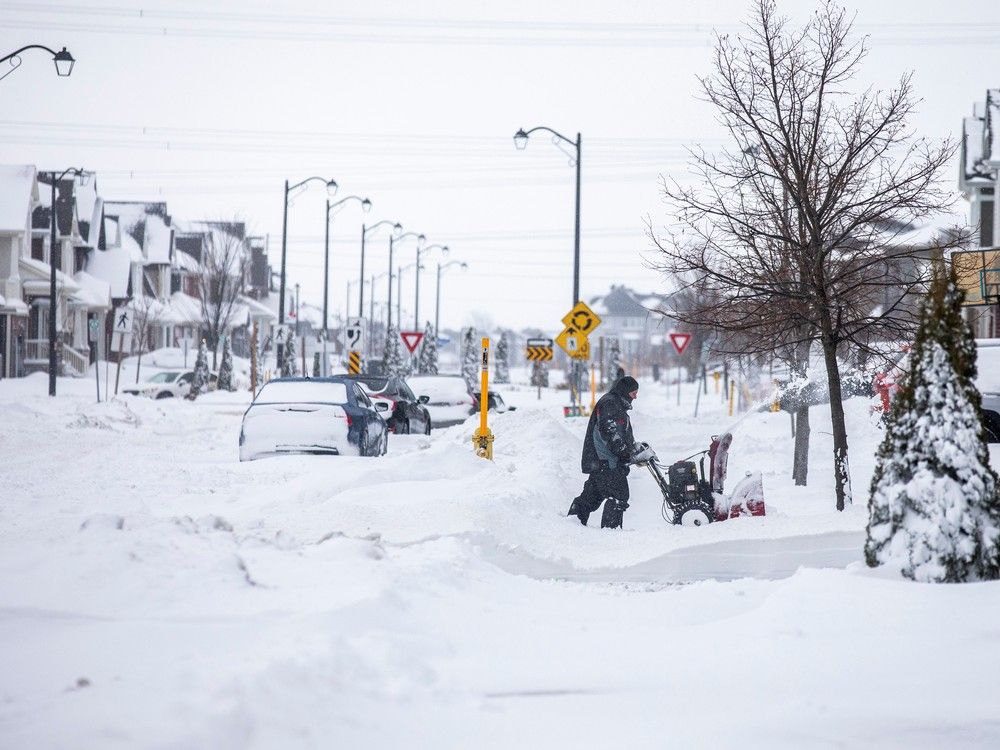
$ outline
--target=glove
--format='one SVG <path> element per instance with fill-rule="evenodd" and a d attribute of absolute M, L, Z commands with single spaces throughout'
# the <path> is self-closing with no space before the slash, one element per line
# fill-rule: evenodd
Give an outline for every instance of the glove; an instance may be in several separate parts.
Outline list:
<path fill-rule="evenodd" d="M 631 454 L 629 458 L 629 463 L 640 464 L 656 459 L 655 451 L 646 443 L 642 442 L 637 442 L 633 447 Z"/>

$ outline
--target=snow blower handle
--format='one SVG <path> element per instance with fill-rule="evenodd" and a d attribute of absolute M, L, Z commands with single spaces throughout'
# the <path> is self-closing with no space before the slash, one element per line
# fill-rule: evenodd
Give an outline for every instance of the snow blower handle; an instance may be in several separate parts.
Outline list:
<path fill-rule="evenodd" d="M 629 458 L 630 463 L 638 465 L 643 465 L 649 462 L 656 462 L 657 458 L 656 454 L 648 443 L 638 442 L 633 447 L 632 453 Z"/>

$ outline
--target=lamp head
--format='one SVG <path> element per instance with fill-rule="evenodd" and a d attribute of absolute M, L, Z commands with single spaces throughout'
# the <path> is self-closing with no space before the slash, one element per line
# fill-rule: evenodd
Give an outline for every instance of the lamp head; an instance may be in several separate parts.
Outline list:
<path fill-rule="evenodd" d="M 417 237 L 418 242 L 422 244 L 426 241 L 426 236 L 423 234 L 419 234 Z"/>
<path fill-rule="evenodd" d="M 515 134 L 513 138 L 515 146 L 517 150 L 525 150 L 529 136 L 521 127 Z"/>
<path fill-rule="evenodd" d="M 332 196 L 336 194 L 338 187 L 338 183 L 332 179 L 327 181 L 326 186 L 328 195 L 332 197 Z"/>
<path fill-rule="evenodd" d="M 446 245 L 441 248 L 443 256 L 448 256 L 450 251 L 448 246 Z"/>
<path fill-rule="evenodd" d="M 75 61 L 64 45 L 61 51 L 57 52 L 54 56 L 53 60 L 57 71 L 57 75 L 61 77 L 67 77 L 71 74 Z"/>
<path fill-rule="evenodd" d="M 402 233 L 403 227 L 400 223 L 396 222 L 393 226 L 393 234 L 398 237 Z"/>
<path fill-rule="evenodd" d="M 79 180 L 81 187 L 85 187 L 89 184 L 92 173 L 84 170 L 79 170 Z"/>
<path fill-rule="evenodd" d="M 372 207 L 372 202 L 366 197 L 361 201 L 362 208 L 364 213 L 369 213 Z"/>
<path fill-rule="evenodd" d="M 464 261 L 460 263 L 460 268 L 463 270 L 467 270 L 468 268 L 468 264 Z"/>

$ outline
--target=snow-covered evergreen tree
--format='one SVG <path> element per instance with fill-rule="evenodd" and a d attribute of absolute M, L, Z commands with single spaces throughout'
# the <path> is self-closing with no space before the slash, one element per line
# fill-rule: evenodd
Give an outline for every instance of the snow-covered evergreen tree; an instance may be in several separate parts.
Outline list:
<path fill-rule="evenodd" d="M 438 374 L 438 356 L 437 339 L 432 325 L 428 322 L 425 328 L 424 335 L 422 340 L 418 365 L 418 370 L 419 374 L 434 375 Z"/>
<path fill-rule="evenodd" d="M 911 354 L 909 376 L 898 394 L 878 456 L 871 487 L 866 557 L 869 566 L 888 564 L 900 566 L 905 577 L 928 582 L 954 582 L 1000 578 L 1000 486 L 996 473 L 990 468 L 982 421 L 980 396 L 973 383 L 976 375 L 976 348 L 971 332 L 960 311 L 964 293 L 957 286 L 954 271 L 939 269 L 921 311 L 921 321 Z"/>
<path fill-rule="evenodd" d="M 475 343 L 475 331 L 471 327 L 463 330 L 462 339 L 462 359 L 461 372 L 470 391 L 475 393 L 480 390 L 479 376 L 481 352 Z"/>
<path fill-rule="evenodd" d="M 284 348 L 283 359 L 281 373 L 283 377 L 294 377 L 299 375 L 298 355 L 296 345 L 296 339 L 294 330 L 289 329 Z"/>
<path fill-rule="evenodd" d="M 230 337 L 226 335 L 223 342 L 223 349 L 217 384 L 218 389 L 233 392 L 235 388 L 233 373 L 233 358 Z"/>
<path fill-rule="evenodd" d="M 386 335 L 385 347 L 383 357 L 385 373 L 392 376 L 401 376 L 405 375 L 406 367 L 402 353 L 402 345 L 399 333 L 394 324 L 389 326 Z"/>
<path fill-rule="evenodd" d="M 506 332 L 502 332 L 497 343 L 495 355 L 494 359 L 495 363 L 495 382 L 504 384 L 510 383 L 509 364 L 509 344 Z"/>
<path fill-rule="evenodd" d="M 194 400 L 200 395 L 208 389 L 210 374 L 207 357 L 208 353 L 206 340 L 203 338 L 200 342 L 194 368 L 192 381 L 187 398 Z"/>
<path fill-rule="evenodd" d="M 314 377 L 321 377 L 321 353 L 318 351 L 314 352 L 312 375 Z"/>
<path fill-rule="evenodd" d="M 265 342 L 261 339 L 264 337 L 258 337 L 258 341 L 256 343 L 257 348 L 256 365 L 256 382 L 258 391 L 263 386 L 264 382 L 264 373 L 265 371 L 264 362 L 266 351 Z"/>
<path fill-rule="evenodd" d="M 548 367 L 546 363 L 541 361 L 535 361 L 532 366 L 531 385 L 535 387 L 548 387 L 549 383 L 548 371 Z"/>

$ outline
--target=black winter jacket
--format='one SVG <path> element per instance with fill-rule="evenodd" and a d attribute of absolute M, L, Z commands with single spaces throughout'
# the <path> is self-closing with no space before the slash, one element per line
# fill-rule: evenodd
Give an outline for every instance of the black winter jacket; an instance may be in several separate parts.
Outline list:
<path fill-rule="evenodd" d="M 631 408 L 631 400 L 628 394 L 637 387 L 634 380 L 626 377 L 619 380 L 597 403 L 589 421 L 584 444 L 581 464 L 582 472 L 588 474 L 596 472 L 604 468 L 615 468 L 626 465 L 634 447 L 634 440 L 628 412 Z"/>

